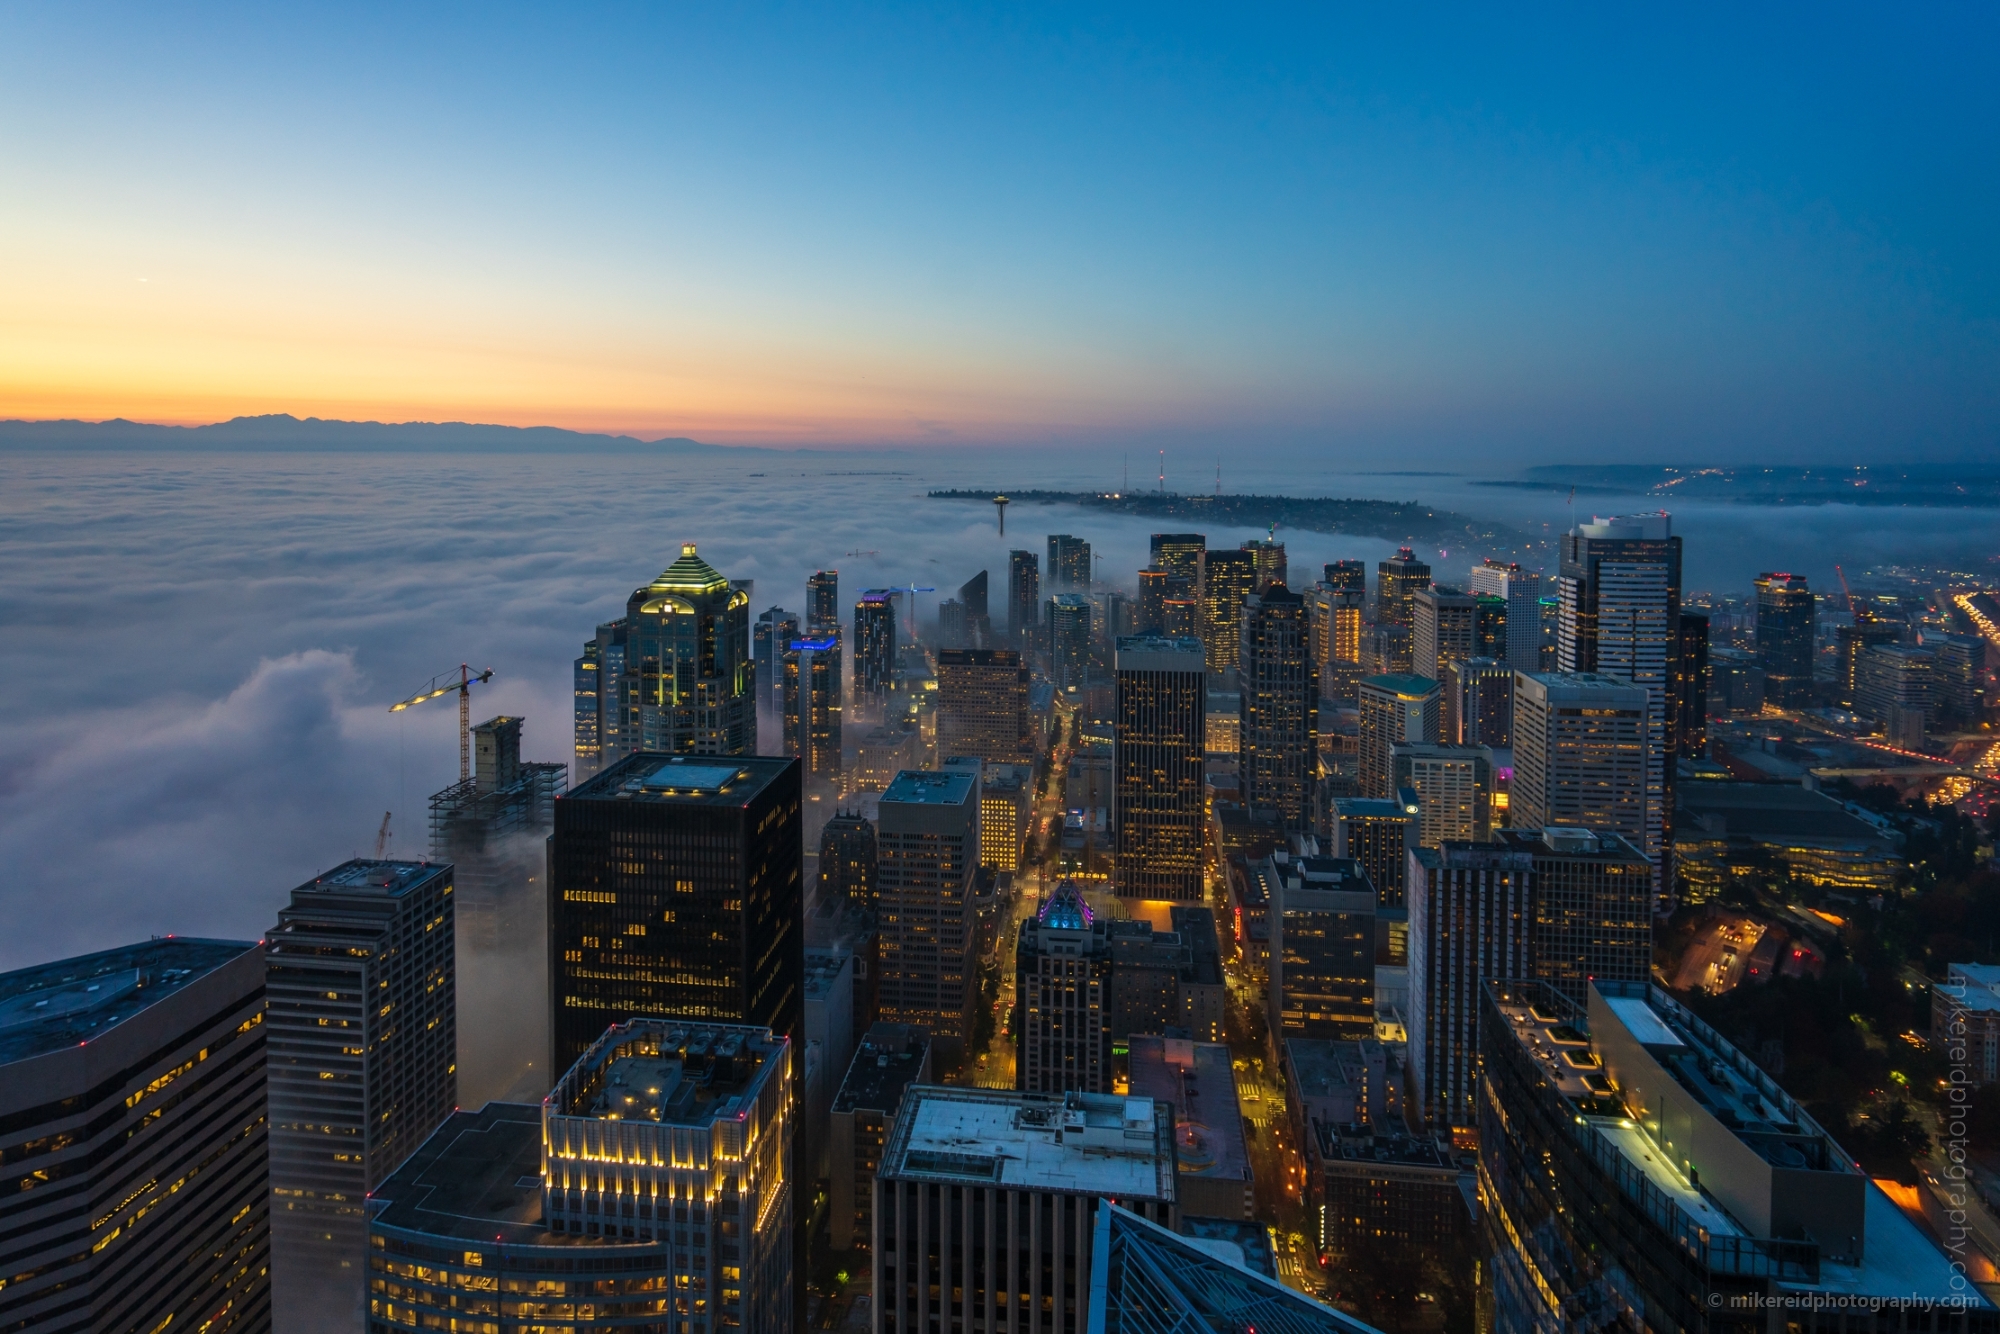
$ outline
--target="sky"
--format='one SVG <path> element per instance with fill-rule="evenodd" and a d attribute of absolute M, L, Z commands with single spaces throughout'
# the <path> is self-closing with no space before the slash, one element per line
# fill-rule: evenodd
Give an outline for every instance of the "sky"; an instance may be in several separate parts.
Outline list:
<path fill-rule="evenodd" d="M 1994 86 L 2000 15 L 1992 6 L 1540 8 L 1057 6 L 202 6 L 73 4 L 0 8 L 0 417 L 203 422 L 249 413 L 545 424 L 746 444 L 1364 448 L 1438 461 L 1859 462 L 1988 458 L 2000 436 L 2000 116 Z"/>

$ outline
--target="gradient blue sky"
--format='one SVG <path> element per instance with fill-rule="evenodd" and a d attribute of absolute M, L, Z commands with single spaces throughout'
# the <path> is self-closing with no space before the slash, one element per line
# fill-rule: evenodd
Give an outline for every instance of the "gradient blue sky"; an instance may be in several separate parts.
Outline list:
<path fill-rule="evenodd" d="M 1770 462 L 1990 459 L 2000 438 L 2000 12 L 1989 6 L 1678 11 L 1142 8 L 599 7 L 595 9 L 43 5 L 0 9 L 0 416 L 202 421 L 262 410 L 377 419 L 451 418 L 805 444 L 1067 442 L 1175 447 L 1381 445 L 1406 458 Z"/>

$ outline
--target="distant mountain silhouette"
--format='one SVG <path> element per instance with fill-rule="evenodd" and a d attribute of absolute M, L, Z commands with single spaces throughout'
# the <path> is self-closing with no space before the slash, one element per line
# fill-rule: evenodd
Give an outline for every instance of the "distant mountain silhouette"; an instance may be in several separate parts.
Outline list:
<path fill-rule="evenodd" d="M 270 414 L 193 427 L 167 426 L 117 419 L 101 422 L 0 420 L 0 450 L 163 450 L 385 452 L 702 454 L 739 452 L 738 447 L 720 446 L 677 437 L 646 441 L 629 436 L 585 433 L 550 427 L 514 427 L 488 424 L 410 422 L 406 423 L 353 422 Z"/>

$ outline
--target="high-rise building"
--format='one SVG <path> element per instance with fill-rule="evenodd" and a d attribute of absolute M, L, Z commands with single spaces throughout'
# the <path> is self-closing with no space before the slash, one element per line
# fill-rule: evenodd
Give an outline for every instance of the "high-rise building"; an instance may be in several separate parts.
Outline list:
<path fill-rule="evenodd" d="M 1987 641 L 1982 636 L 1946 634 L 1924 628 L 1920 633 L 1920 645 L 1934 654 L 1930 704 L 1927 714 L 1943 724 L 1973 725 L 1985 714 Z"/>
<path fill-rule="evenodd" d="M 1384 908 L 1401 908 L 1405 905 L 1407 852 L 1418 845 L 1420 806 L 1414 792 L 1391 799 L 1347 797 L 1336 799 L 1333 809 L 1333 855 L 1358 862 L 1376 889 L 1378 904 Z"/>
<path fill-rule="evenodd" d="M 1830 1311 L 1864 1301 L 1887 1329 L 1907 1330 L 1936 1318 L 1919 1315 L 1965 1303 L 1963 1263 L 1952 1259 L 1764 1070 L 1661 990 L 1637 983 L 1596 985 L 1586 1006 L 1573 1006 L 1547 984 L 1495 979 L 1482 995 L 1479 1178 L 1488 1191 L 1480 1249 L 1490 1260 L 1493 1332 L 1507 1334 L 1562 1328 L 1588 1309 L 1592 1326 L 1707 1331 L 1822 1326 L 1824 1315 L 1779 1321 L 1768 1313 L 1772 1299 L 1795 1311 Z M 1951 1314 L 1950 1327 L 1971 1330 L 1992 1319 L 1984 1307 Z"/>
<path fill-rule="evenodd" d="M 1111 982 L 1112 954 L 1105 923 L 1097 921 L 1074 882 L 1063 881 L 1044 899 L 1035 915 L 1022 921 L 1016 949 L 1016 1088 L 1041 1093 L 1109 1093 L 1112 1082 Z"/>
<path fill-rule="evenodd" d="M 982 865 L 997 871 L 1016 871 L 1021 869 L 1023 852 L 1033 824 L 1033 767 L 1029 764 L 988 763 L 981 761 L 981 849 Z"/>
<path fill-rule="evenodd" d="M 1307 856 L 1278 862 L 1277 891 L 1270 905 L 1269 1003 L 1271 1031 L 1276 1038 L 1353 1039 L 1374 1037 L 1377 893 L 1358 860 Z"/>
<path fill-rule="evenodd" d="M 855 693 L 873 712 L 880 713 L 892 691 L 897 652 L 896 611 L 891 592 L 877 589 L 864 592 L 853 608 L 853 640 L 855 647 Z"/>
<path fill-rule="evenodd" d="M 1012 646 L 1019 652 L 1028 652 L 1036 647 L 1039 639 L 1040 575 L 1037 554 L 1031 551 L 1017 549 L 1010 552 L 1008 574 L 1009 635 Z"/>
<path fill-rule="evenodd" d="M 1170 1230 L 1178 1224 L 1173 1117 L 1170 1108 L 1151 1099 L 1075 1092 L 1058 1095 L 964 1087 L 917 1086 L 906 1091 L 876 1178 L 872 1256 L 875 1334 L 994 1334 L 1021 1329 L 1080 1334 L 1091 1326 L 1093 1264 L 1100 1212 L 1120 1205 Z"/>
<path fill-rule="evenodd" d="M 818 570 L 808 577 L 805 631 L 810 635 L 839 635 L 841 621 L 837 570 Z"/>
<path fill-rule="evenodd" d="M 1391 747 L 1392 784 L 1397 793 L 1415 792 L 1419 806 L 1417 846 L 1433 848 L 1448 840 L 1484 842 L 1490 840 L 1493 785 L 1493 755 L 1486 746 L 1397 744 Z"/>
<path fill-rule="evenodd" d="M 1252 553 L 1245 551 L 1210 550 L 1203 553 L 1199 593 L 1201 626 L 1208 671 L 1218 674 L 1231 673 L 1237 667 L 1241 642 L 1241 617 L 1243 600 L 1255 591 L 1256 561 Z"/>
<path fill-rule="evenodd" d="M 211 1334 L 272 1329 L 266 1103 L 265 963 L 259 944 L 170 937 L 0 974 L 0 1158 L 6 1164 L 5 1285 L 0 1288 L 0 1320 L 11 1330 L 140 1331 L 207 1329 Z"/>
<path fill-rule="evenodd" d="M 1051 596 L 1048 605 L 1049 640 L 1052 678 L 1058 690 L 1081 689 L 1089 684 L 1092 640 L 1092 603 L 1082 594 L 1064 593 Z"/>
<path fill-rule="evenodd" d="M 1138 609 L 1136 634 L 1163 634 L 1167 613 L 1166 604 L 1176 591 L 1174 577 L 1168 571 L 1154 567 L 1138 570 Z"/>
<path fill-rule="evenodd" d="M 1860 656 L 1868 649 L 1876 645 L 1896 643 L 1900 637 L 1900 628 L 1892 623 L 1873 619 L 1864 609 L 1853 625 L 1837 627 L 1836 636 L 1837 663 L 1835 669 L 1837 698 L 1842 707 L 1855 708 Z M 1727 712 L 1730 706 L 1726 703 L 1710 711 L 1717 713 Z"/>
<path fill-rule="evenodd" d="M 313 1327 L 330 1318 L 339 1327 L 356 1328 L 362 1320 L 366 1267 L 365 1197 L 415 1150 L 457 1105 L 454 874 L 449 864 L 354 859 L 297 888 L 266 939 L 267 1053 L 276 1326 Z"/>
<path fill-rule="evenodd" d="M 1477 655 L 1477 622 L 1478 604 L 1475 595 L 1441 585 L 1416 590 L 1412 597 L 1412 616 L 1413 672 L 1418 675 L 1442 681 L 1444 667 Z"/>
<path fill-rule="evenodd" d="M 1511 746 L 1513 702 L 1513 669 L 1493 657 L 1476 657 L 1450 664 L 1444 678 L 1446 714 L 1442 732 L 1462 745 Z"/>
<path fill-rule="evenodd" d="M 1649 749 L 1656 734 L 1650 726 L 1651 694 L 1645 687 L 1602 674 L 1515 674 L 1514 776 L 1510 785 L 1509 823 L 1513 828 L 1532 830 L 1554 825 L 1610 830 L 1643 847 L 1648 832 L 1658 833 L 1649 798 L 1649 781 L 1653 769 Z"/>
<path fill-rule="evenodd" d="M 477 998 L 477 1009 L 460 1013 L 458 1083 L 460 1102 L 470 1105 L 525 1092 L 547 1082 L 546 850 L 555 799 L 567 788 L 567 767 L 560 763 L 523 762 L 520 758 L 521 718 L 496 717 L 472 729 L 473 776 L 433 795 L 430 804 L 430 857 L 455 866 L 454 903 L 458 995 Z"/>
<path fill-rule="evenodd" d="M 1253 591 L 1261 592 L 1271 584 L 1288 585 L 1288 569 L 1285 545 L 1273 539 L 1252 539 L 1242 543 L 1242 549 L 1251 553 L 1255 562 Z"/>
<path fill-rule="evenodd" d="M 1652 903 L 1650 864 L 1633 842 L 1613 832 L 1551 826 L 1540 830 L 1505 830 L 1495 834 L 1496 843 L 1530 857 L 1534 905 L 1530 952 L 1531 975 L 1554 985 L 1580 1003 L 1591 979 L 1618 982 L 1644 982 L 1652 975 Z"/>
<path fill-rule="evenodd" d="M 937 660 L 937 742 L 940 756 L 970 756 L 998 763 L 1031 762 L 1035 749 L 1034 731 L 1029 712 L 1030 672 L 1018 650 L 940 650 Z"/>
<path fill-rule="evenodd" d="M 883 793 L 879 807 L 877 880 L 881 931 L 878 1003 L 882 1020 L 925 1026 L 943 1053 L 962 1052 L 971 1035 L 976 982 L 974 883 L 980 862 L 980 782 L 976 770 L 956 769 L 941 771 L 905 771 Z"/>
<path fill-rule="evenodd" d="M 1200 584 L 1202 560 L 1206 547 L 1205 535 L 1194 533 L 1156 533 L 1151 535 L 1149 549 L 1151 566 L 1165 571 L 1183 594 L 1193 593 Z"/>
<path fill-rule="evenodd" d="M 1309 663 L 1308 626 L 1304 599 L 1277 582 L 1248 597 L 1243 604 L 1238 674 L 1241 725 L 1239 770 L 1244 798 L 1249 805 L 1274 809 L 1288 831 L 1303 832 L 1312 826 L 1312 794 L 1317 761 L 1317 744 L 1314 729 L 1317 695 Z"/>
<path fill-rule="evenodd" d="M 726 762 L 640 754 L 559 799 L 550 850 L 550 960 L 555 1066 L 568 1067 L 612 1024 L 640 1016 L 708 1023 L 747 1023 L 789 1035 L 801 1033 L 803 953 L 801 770 L 797 760 L 746 756 Z"/>
<path fill-rule="evenodd" d="M 1390 748 L 1398 744 L 1436 744 L 1440 741 L 1443 710 L 1443 692 L 1439 681 L 1403 673 L 1365 677 L 1359 684 L 1359 710 L 1357 787 L 1361 796 L 1387 798 L 1395 794 Z"/>
<path fill-rule="evenodd" d="M 968 646 L 979 648 L 993 647 L 995 641 L 991 626 L 989 610 L 989 583 L 987 571 L 981 570 L 958 588 L 958 599 L 964 608 L 965 624 L 965 641 Z"/>
<path fill-rule="evenodd" d="M 1378 624 L 1363 629 L 1360 638 L 1360 676 L 1365 677 L 1376 675 L 1410 674 L 1413 658 L 1411 633 L 1408 627 Z"/>
<path fill-rule="evenodd" d="M 1859 655 L 1856 671 L 1855 711 L 1880 723 L 1886 738 L 1893 744 L 1910 749 L 1922 745 L 1929 720 L 1937 656 L 1928 648 L 1892 643 L 1874 646 Z"/>
<path fill-rule="evenodd" d="M 907 1025 L 877 1022 L 865 1034 L 833 1100 L 829 1131 L 829 1243 L 836 1252 L 868 1247 L 872 1241 L 874 1183 L 890 1131 L 909 1087 L 931 1083 L 930 1040 L 924 1029 Z"/>
<path fill-rule="evenodd" d="M 1328 668 L 1336 662 L 1349 663 L 1358 671 L 1360 656 L 1360 642 L 1364 627 L 1365 594 L 1351 589 L 1337 588 L 1322 582 L 1305 593 L 1311 620 L 1312 669 L 1324 679 Z"/>
<path fill-rule="evenodd" d="M 1709 653 L 1709 619 L 1707 615 L 1683 610 L 1679 621 L 1678 644 L 1674 670 L 1675 716 L 1673 751 L 1677 757 L 1695 758 L 1707 755 L 1707 723 L 1711 677 Z"/>
<path fill-rule="evenodd" d="M 784 754 L 801 760 L 805 779 L 822 783 L 838 781 L 842 759 L 843 721 L 840 642 L 834 635 L 795 639 L 787 647 L 784 659 L 783 707 Z"/>
<path fill-rule="evenodd" d="M 1047 584 L 1051 590 L 1086 591 L 1092 583 L 1091 548 L 1088 541 L 1066 534 L 1051 534 L 1048 538 Z"/>
<path fill-rule="evenodd" d="M 1346 559 L 1326 563 L 1323 567 L 1323 582 L 1333 591 L 1358 593 L 1365 598 L 1366 592 L 1365 564 L 1362 560 Z"/>
<path fill-rule="evenodd" d="M 1114 883 L 1120 896 L 1152 900 L 1199 901 L 1203 896 L 1204 787 L 1206 730 L 1206 680 L 1202 647 L 1191 638 L 1130 637 L 1118 640 L 1115 659 L 1113 790 Z"/>
<path fill-rule="evenodd" d="M 1414 624 L 1414 596 L 1418 591 L 1431 586 L 1431 571 L 1429 566 L 1415 557 L 1411 548 L 1402 547 L 1395 557 L 1377 563 L 1377 607 L 1375 619 L 1379 624 L 1411 629 Z"/>
<path fill-rule="evenodd" d="M 624 618 L 600 626 L 575 665 L 576 747 L 579 781 L 638 751 L 740 756 L 756 752 L 756 675 L 750 658 L 749 595 L 700 559 L 694 543 L 687 543 L 680 557 L 655 580 L 631 595 Z"/>
<path fill-rule="evenodd" d="M 800 637 L 800 617 L 774 605 L 758 616 L 752 627 L 753 656 L 757 697 L 762 707 L 771 707 L 782 682 L 782 662 L 784 651 L 791 641 Z M 578 783 L 595 774 L 578 772 Z"/>
<path fill-rule="evenodd" d="M 859 811 L 842 811 L 835 814 L 822 829 L 818 865 L 818 896 L 822 905 L 832 900 L 847 900 L 873 910 L 877 899 L 876 881 L 878 852 L 875 828 Z"/>
<path fill-rule="evenodd" d="M 1670 515 L 1661 512 L 1582 523 L 1559 539 L 1562 558 L 1558 580 L 1557 670 L 1568 673 L 1595 673 L 1627 681 L 1646 689 L 1648 700 L 1644 753 L 1646 822 L 1643 837 L 1634 839 L 1653 861 L 1660 908 L 1670 906 L 1671 887 L 1667 864 L 1672 842 L 1674 764 L 1670 757 L 1676 730 L 1676 655 L 1678 651 L 1681 578 L 1681 539 L 1672 535 Z"/>
<path fill-rule="evenodd" d="M 1470 570 L 1468 588 L 1472 593 L 1496 597 L 1504 603 L 1504 643 L 1495 646 L 1491 654 L 1518 670 L 1533 672 L 1541 671 L 1541 576 L 1537 572 L 1523 571 L 1517 563 L 1505 563 L 1489 558 Z"/>
<path fill-rule="evenodd" d="M 804 1312 L 798 1283 L 794 1154 L 796 1073 L 792 1040 L 762 1027 L 637 1017 L 606 1030 L 577 1060 L 542 1103 L 541 1222 L 549 1231 L 587 1247 L 600 1237 L 657 1243 L 652 1300 L 705 1292 L 715 1328 L 774 1331 L 797 1329 Z"/>
<path fill-rule="evenodd" d="M 1813 699 L 1814 627 L 1815 602 L 1804 575 L 1766 572 L 1756 578 L 1757 608 L 1756 645 L 1765 674 L 1767 701 L 1781 708 L 1809 708 Z"/>
<path fill-rule="evenodd" d="M 1170 638 L 1191 638 L 1199 641 L 1201 636 L 1201 604 L 1198 598 L 1192 597 L 1167 598 L 1163 607 L 1163 634 Z"/>
<path fill-rule="evenodd" d="M 1409 965 L 1408 1059 L 1415 1123 L 1466 1129 L 1477 1124 L 1479 996 L 1487 979 L 1529 976 L 1534 918 L 1531 855 L 1504 844 L 1447 842 L 1437 849 L 1415 849 L 1408 867 Z"/>

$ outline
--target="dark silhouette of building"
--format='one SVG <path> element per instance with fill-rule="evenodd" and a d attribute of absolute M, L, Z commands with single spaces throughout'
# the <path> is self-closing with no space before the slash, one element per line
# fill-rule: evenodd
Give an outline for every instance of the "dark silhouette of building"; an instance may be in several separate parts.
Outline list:
<path fill-rule="evenodd" d="M 1309 662 L 1309 629 L 1304 598 L 1275 582 L 1245 600 L 1242 611 L 1238 673 L 1240 720 L 1239 764 L 1245 802 L 1275 810 L 1289 831 L 1304 832 L 1312 826 L 1312 793 L 1317 760 L 1317 741 L 1314 728 L 1317 699 L 1316 683 Z"/>
<path fill-rule="evenodd" d="M 1814 620 L 1815 603 L 1804 575 L 1765 572 L 1756 578 L 1757 606 L 1756 646 L 1765 675 L 1767 702 L 1783 708 L 1808 708 L 1813 700 Z"/>
<path fill-rule="evenodd" d="M 1082 594 L 1062 593 L 1050 597 L 1048 606 L 1051 677 L 1058 690 L 1084 689 L 1091 681 L 1092 637 L 1092 603 Z"/>
<path fill-rule="evenodd" d="M 1410 858 L 1407 897 L 1409 917 L 1409 967 L 1408 1056 L 1415 1124 L 1437 1127 L 1468 1127 L 1477 1123 L 1479 995 L 1486 979 L 1529 976 L 1534 918 L 1531 855 L 1505 844 L 1448 842 L 1436 849 L 1414 849 Z"/>
<path fill-rule="evenodd" d="M 829 1145 L 829 1243 L 835 1251 L 869 1247 L 872 1238 L 874 1182 L 888 1136 L 909 1087 L 931 1083 L 930 1040 L 924 1029 L 901 1024 L 876 1023 L 864 1035 L 831 1106 Z"/>
<path fill-rule="evenodd" d="M 782 706 L 777 702 L 782 689 L 783 655 L 788 645 L 800 636 L 800 621 L 797 615 L 774 606 L 758 616 L 753 626 L 753 655 L 758 706 L 778 710 Z M 597 772 L 594 768 L 587 773 L 580 769 L 576 776 L 579 783 Z"/>
<path fill-rule="evenodd" d="M 1323 567 L 1323 582 L 1333 591 L 1358 593 L 1366 596 L 1366 580 L 1365 565 L 1363 561 L 1350 559 L 1326 563 Z"/>
<path fill-rule="evenodd" d="M 882 709 L 893 689 L 897 652 L 896 611 L 891 593 L 885 590 L 868 590 L 861 595 L 854 607 L 855 691 L 876 713 Z"/>
<path fill-rule="evenodd" d="M 1417 592 L 1431 586 L 1431 571 L 1429 566 L 1415 557 L 1411 547 L 1399 548 L 1396 557 L 1377 562 L 1377 608 L 1375 620 L 1380 624 L 1410 629 L 1414 626 L 1414 597 Z"/>
<path fill-rule="evenodd" d="M 1195 640 L 1140 636 L 1118 640 L 1115 656 L 1113 791 L 1114 884 L 1121 897 L 1196 902 L 1203 898 L 1204 775 L 1206 735 L 1206 679 L 1201 647 Z"/>
<path fill-rule="evenodd" d="M 980 863 L 981 802 L 980 773 L 974 768 L 904 772 L 895 778 L 881 796 L 878 833 L 878 900 L 881 926 L 878 1004 L 883 1020 L 924 1026 L 942 1054 L 961 1054 L 971 1036 L 976 988 L 975 879 Z"/>
<path fill-rule="evenodd" d="M 842 767 L 843 719 L 841 680 L 841 648 L 836 636 L 797 639 L 788 646 L 784 661 L 783 716 L 785 754 L 801 759 L 806 780 L 828 784 L 837 780 Z"/>
<path fill-rule="evenodd" d="M 1269 907 L 1269 995 L 1271 1032 L 1280 1041 L 1290 1038 L 1361 1039 L 1374 1035 L 1377 894 L 1358 860 L 1308 856 L 1271 859 L 1278 888 Z"/>
<path fill-rule="evenodd" d="M 1707 615 L 1683 610 L 1680 616 L 1674 682 L 1676 698 L 1673 752 L 1678 757 L 1697 758 L 1707 755 L 1709 699 L 1711 680 L 1709 653 L 1709 619 Z"/>
<path fill-rule="evenodd" d="M 1051 590 L 1087 590 L 1092 583 L 1091 550 L 1089 542 L 1073 536 L 1051 534 L 1048 538 L 1047 584 Z"/>
<path fill-rule="evenodd" d="M 1010 649 L 949 649 L 938 652 L 937 730 L 940 756 L 969 756 L 996 763 L 1025 763 L 1033 759 L 1035 744 L 1028 699 L 1031 675 L 1019 651 Z"/>
<path fill-rule="evenodd" d="M 806 631 L 812 635 L 838 635 L 840 631 L 840 614 L 837 570 L 819 570 L 810 575 L 807 582 Z"/>
<path fill-rule="evenodd" d="M 818 868 L 818 893 L 823 909 L 830 900 L 847 900 L 873 910 L 877 904 L 877 840 L 874 826 L 858 811 L 842 811 L 833 816 L 822 829 Z"/>
<path fill-rule="evenodd" d="M 1415 793 L 1405 793 L 1394 799 L 1341 797 L 1333 805 L 1333 855 L 1358 861 L 1377 890 L 1378 903 L 1385 908 L 1402 908 L 1405 902 L 1407 852 L 1418 845 L 1419 805 Z"/>
<path fill-rule="evenodd" d="M 1008 571 L 1008 625 L 1010 642 L 1017 651 L 1025 653 L 1037 647 L 1040 627 L 1040 576 L 1037 554 L 1031 551 L 1015 550 L 1010 552 Z"/>
<path fill-rule="evenodd" d="M 1514 671 L 1504 661 L 1485 656 L 1449 663 L 1444 677 L 1446 714 L 1442 734 L 1461 746 L 1511 747 Z"/>
<path fill-rule="evenodd" d="M 964 642 L 973 648 L 988 648 L 994 645 L 989 609 L 989 583 L 987 571 L 981 570 L 958 589 L 958 599 L 964 610 L 965 623 Z"/>
<path fill-rule="evenodd" d="M 1156 567 L 1149 567 L 1138 571 L 1138 609 L 1136 634 L 1164 634 L 1167 616 L 1167 603 L 1176 593 L 1175 577 L 1167 571 Z"/>

